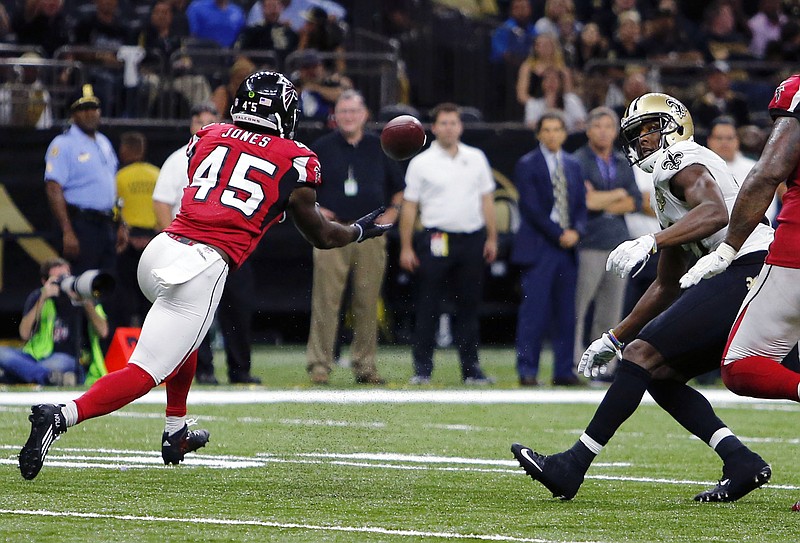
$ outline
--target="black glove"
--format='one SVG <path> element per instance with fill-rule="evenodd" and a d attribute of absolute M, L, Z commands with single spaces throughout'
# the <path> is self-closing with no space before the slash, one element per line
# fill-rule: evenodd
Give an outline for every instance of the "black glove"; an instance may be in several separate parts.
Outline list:
<path fill-rule="evenodd" d="M 358 235 L 354 241 L 359 242 L 382 235 L 391 228 L 394 224 L 375 224 L 375 219 L 385 212 L 386 208 L 383 206 L 356 220 L 353 224 L 358 230 Z"/>

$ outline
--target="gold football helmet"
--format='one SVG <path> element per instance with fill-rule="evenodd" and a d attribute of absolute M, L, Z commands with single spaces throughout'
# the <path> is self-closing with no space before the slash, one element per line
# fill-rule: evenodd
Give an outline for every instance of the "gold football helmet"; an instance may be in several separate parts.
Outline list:
<path fill-rule="evenodd" d="M 691 115 L 686 107 L 677 99 L 669 95 L 661 93 L 648 93 L 634 99 L 627 108 L 621 121 L 621 135 L 626 153 L 631 165 L 637 165 L 647 173 L 652 173 L 654 167 L 667 148 L 680 141 L 693 140 L 694 128 Z M 658 149 L 643 156 L 643 152 L 640 144 L 640 138 L 655 132 L 661 132 L 660 145 Z M 647 124 L 657 122 L 657 126 L 650 127 L 647 132 L 643 132 L 643 127 Z"/>

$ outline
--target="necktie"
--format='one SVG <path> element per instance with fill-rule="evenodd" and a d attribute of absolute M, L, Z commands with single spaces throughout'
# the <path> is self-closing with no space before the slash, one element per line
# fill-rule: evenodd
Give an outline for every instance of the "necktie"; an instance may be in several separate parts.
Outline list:
<path fill-rule="evenodd" d="M 570 224 L 567 191 L 567 182 L 564 174 L 563 167 L 560 157 L 557 156 L 555 169 L 551 178 L 555 200 L 555 209 L 557 213 L 559 226 L 564 229 L 568 228 Z"/>

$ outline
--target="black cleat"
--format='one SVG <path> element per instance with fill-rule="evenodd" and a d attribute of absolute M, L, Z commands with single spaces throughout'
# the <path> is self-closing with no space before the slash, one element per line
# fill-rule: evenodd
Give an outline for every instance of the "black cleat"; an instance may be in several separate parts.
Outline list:
<path fill-rule="evenodd" d="M 510 449 L 521 466 L 530 477 L 543 485 L 551 492 L 553 496 L 562 500 L 570 500 L 576 495 L 584 479 L 584 472 L 572 462 L 569 451 L 550 456 L 540 455 L 522 444 L 514 443 Z"/>
<path fill-rule="evenodd" d="M 723 465 L 723 475 L 714 488 L 701 492 L 694 497 L 694 501 L 707 502 L 732 502 L 739 499 L 768 482 L 772 476 L 771 467 L 757 454 L 751 452 L 751 456 L 746 462 L 738 463 L 729 462 Z"/>
<path fill-rule="evenodd" d="M 52 443 L 67 431 L 67 425 L 60 406 L 51 404 L 32 405 L 29 417 L 31 424 L 31 432 L 19 455 L 19 468 L 24 479 L 31 480 L 35 478 L 41 470 L 45 458 Z"/>
<path fill-rule="evenodd" d="M 177 465 L 183 460 L 186 453 L 192 452 L 206 445 L 209 440 L 209 432 L 206 430 L 194 430 L 190 431 L 186 423 L 181 430 L 169 436 L 166 431 L 162 435 L 162 458 L 165 464 L 172 464 Z"/>
<path fill-rule="evenodd" d="M 260 378 L 253 376 L 250 373 L 235 377 L 229 378 L 229 384 L 244 384 L 261 385 L 262 381 Z"/>

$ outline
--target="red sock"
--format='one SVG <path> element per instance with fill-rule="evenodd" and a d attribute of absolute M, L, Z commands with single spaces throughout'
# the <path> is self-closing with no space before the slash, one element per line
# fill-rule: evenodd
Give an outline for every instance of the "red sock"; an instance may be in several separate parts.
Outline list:
<path fill-rule="evenodd" d="M 119 409 L 150 391 L 155 385 L 153 378 L 137 365 L 131 364 L 122 369 L 107 374 L 93 384 L 90 389 L 75 401 L 78 411 L 78 422 L 110 413 Z"/>
<path fill-rule="evenodd" d="M 166 416 L 184 417 L 187 412 L 187 396 L 195 374 L 197 362 L 197 350 L 194 350 L 188 357 L 181 366 L 166 379 L 167 402 L 166 411 Z"/>
<path fill-rule="evenodd" d="M 770 399 L 786 399 L 799 402 L 798 387 L 800 383 L 800 374 L 793 372 L 777 362 L 765 357 L 750 356 L 722 366 L 721 372 L 724 383 L 731 391 L 739 395 Z"/>

